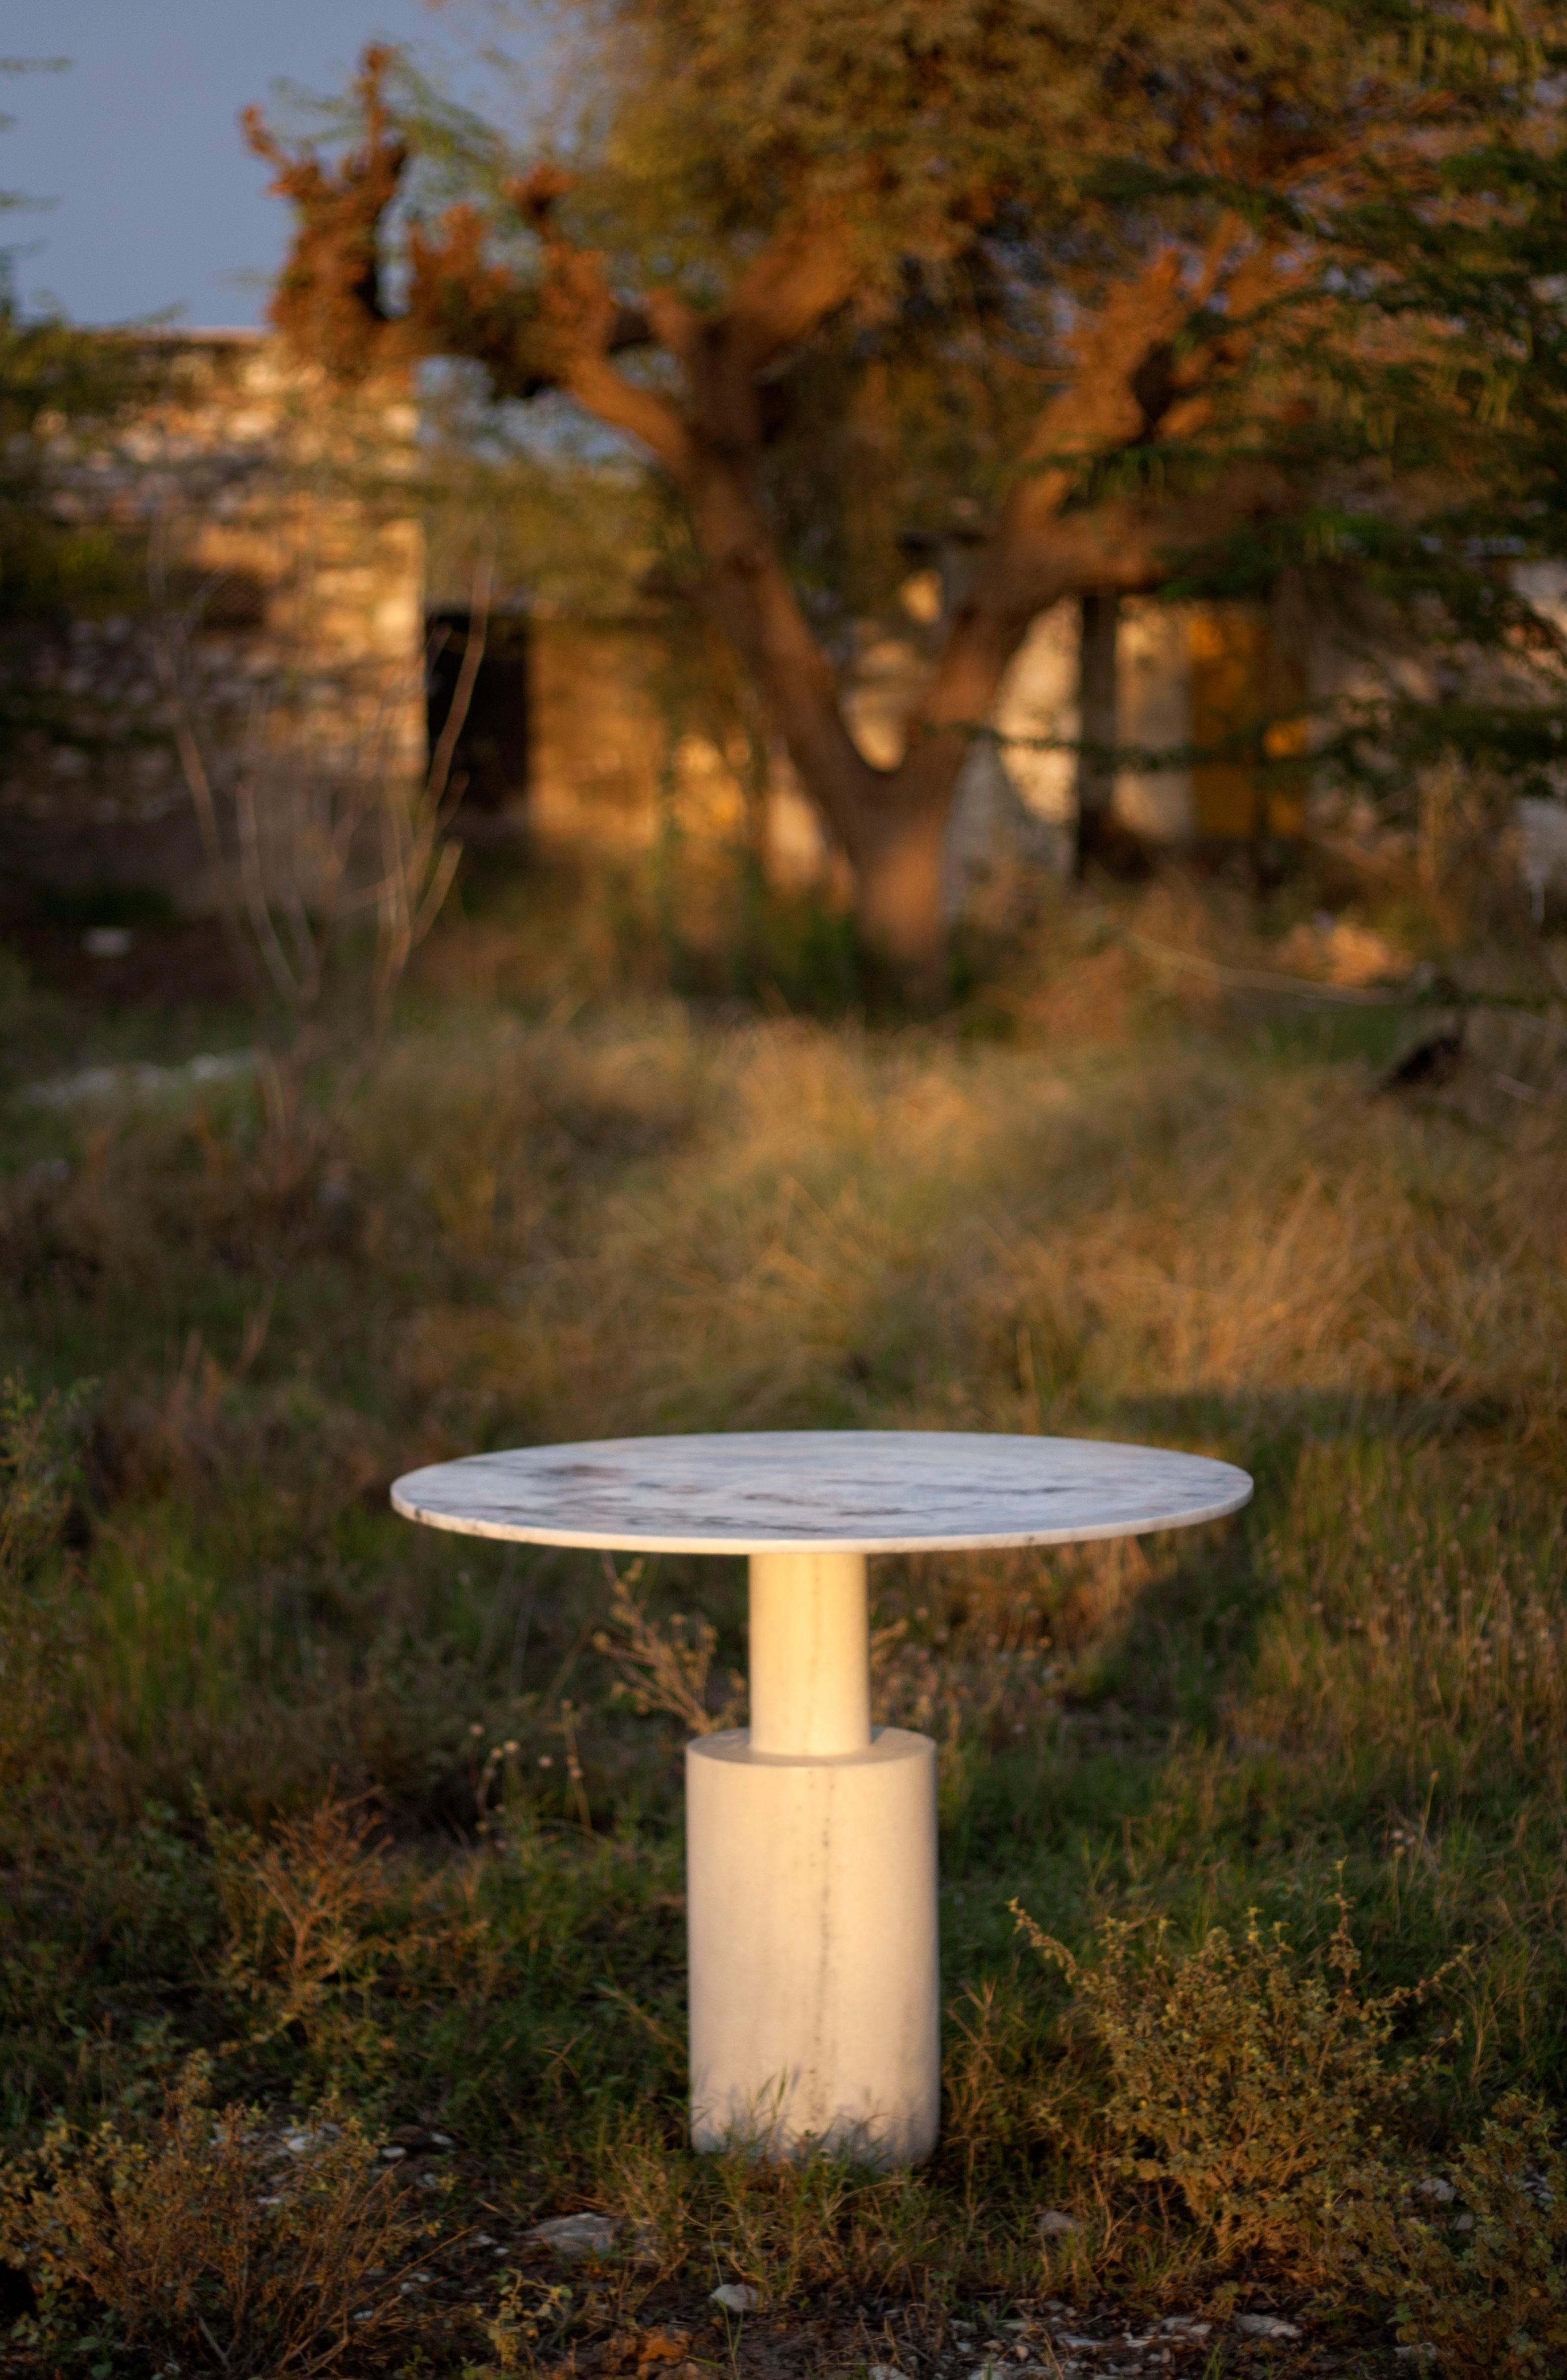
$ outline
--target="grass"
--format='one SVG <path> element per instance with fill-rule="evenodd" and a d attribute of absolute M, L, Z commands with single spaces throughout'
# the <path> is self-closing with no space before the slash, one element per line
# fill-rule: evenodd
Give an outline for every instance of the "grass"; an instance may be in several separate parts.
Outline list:
<path fill-rule="evenodd" d="M 1492 1128 L 1464 1106 L 1377 1093 L 1380 1042 L 1278 1030 L 1140 961 L 1104 906 L 1065 908 L 937 1025 L 812 1014 L 781 991 L 815 945 L 782 924 L 755 1003 L 683 945 L 677 999 L 627 891 L 546 931 L 526 880 L 430 946 L 392 1048 L 296 1191 L 270 1188 L 245 1081 L 5 1115 L 0 1345 L 18 1389 L 6 1420 L 0 1722 L 0 2368 L 29 2372 L 675 2370 L 967 2373 L 994 2340 L 1044 2338 L 1054 2305 L 1216 2324 L 1192 2367 L 1380 2369 L 1399 2337 L 1464 2373 L 1560 2370 L 1563 2276 L 1553 2125 L 1567 2092 L 1566 1209 L 1561 1117 L 1542 1106 Z M 685 2151 L 679 1740 L 744 1669 L 740 1566 L 666 1559 L 611 1585 L 597 1557 L 436 1538 L 392 1518 L 384 1489 L 396 1470 L 484 1446 L 637 1429 L 916 1426 L 1152 1438 L 1246 1463 L 1259 1492 L 1234 1523 L 1137 1545 L 878 1565 L 878 1709 L 941 1744 L 947 2108 L 933 2165 L 890 2179 L 826 2160 L 780 2171 Z M 18 1071 L 37 1076 L 160 1042 L 157 1010 L 112 1017 L 7 975 Z M 1219 904 L 1156 888 L 1137 921 L 1158 941 L 1221 950 L 1249 926 Z M 535 2220 L 587 2207 L 617 2222 L 613 2250 L 569 2265 L 524 2242 Z M 1236 2329 L 1248 2308 L 1302 2325 L 1299 2345 Z M 759 2292 L 738 2322 L 708 2301 L 731 2278 Z"/>

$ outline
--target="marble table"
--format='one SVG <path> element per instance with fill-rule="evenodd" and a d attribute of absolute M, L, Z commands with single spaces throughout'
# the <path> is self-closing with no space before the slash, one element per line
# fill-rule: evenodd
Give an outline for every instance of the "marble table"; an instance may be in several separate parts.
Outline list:
<path fill-rule="evenodd" d="M 692 2138 L 698 2149 L 741 2141 L 777 2154 L 818 2142 L 888 2165 L 917 2161 L 936 2142 L 940 2100 L 935 1746 L 925 1735 L 871 1724 L 867 1556 L 884 1551 L 952 1551 L 1100 1540 L 1219 1520 L 1248 1500 L 1253 1482 L 1233 1465 L 1164 1449 L 1039 1437 L 869 1431 L 723 1434 L 594 1441 L 484 1454 L 413 1472 L 395 1483 L 392 1502 L 407 1518 L 459 1533 L 556 1545 L 749 1557 L 749 1727 L 699 1738 L 686 1748 Z"/>

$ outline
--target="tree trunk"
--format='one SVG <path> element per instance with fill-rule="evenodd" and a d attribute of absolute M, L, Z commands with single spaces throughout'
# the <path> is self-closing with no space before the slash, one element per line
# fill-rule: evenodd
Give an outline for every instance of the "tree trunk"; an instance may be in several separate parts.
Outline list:
<path fill-rule="evenodd" d="M 1118 591 L 1088 591 L 1080 598 L 1081 633 L 1079 674 L 1079 754 L 1076 775 L 1078 818 L 1077 868 L 1104 849 L 1111 837 L 1116 771 L 1111 755 L 1119 738 L 1117 651 L 1120 603 Z"/>
<path fill-rule="evenodd" d="M 753 678 L 808 795 L 854 870 L 856 921 L 865 944 L 921 1005 L 937 998 L 944 985 L 943 848 L 954 785 L 966 745 L 953 734 L 919 737 L 898 768 L 884 771 L 866 759 L 853 741 L 840 706 L 835 677 L 803 615 L 747 471 L 730 459 L 704 456 L 683 487 L 697 542 L 709 573 L 711 615 Z"/>
<path fill-rule="evenodd" d="M 946 991 L 946 926 L 943 899 L 944 854 L 951 799 L 951 786 L 915 803 L 882 803 L 863 828 L 851 856 L 855 869 L 856 922 L 865 945 L 893 969 L 908 996 L 921 1006 L 934 1005 Z"/>

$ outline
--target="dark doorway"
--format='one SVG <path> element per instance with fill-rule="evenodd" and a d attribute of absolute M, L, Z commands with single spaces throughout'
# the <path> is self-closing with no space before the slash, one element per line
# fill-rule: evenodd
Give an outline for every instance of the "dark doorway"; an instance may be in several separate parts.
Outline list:
<path fill-rule="evenodd" d="M 523 613 L 492 613 L 485 625 L 483 650 L 465 719 L 458 733 L 452 764 L 451 787 L 462 808 L 492 814 L 522 808 L 528 788 L 528 622 Z M 471 614 L 466 607 L 449 607 L 432 613 L 427 618 L 427 730 L 432 757 L 451 713 L 472 628 Z"/>

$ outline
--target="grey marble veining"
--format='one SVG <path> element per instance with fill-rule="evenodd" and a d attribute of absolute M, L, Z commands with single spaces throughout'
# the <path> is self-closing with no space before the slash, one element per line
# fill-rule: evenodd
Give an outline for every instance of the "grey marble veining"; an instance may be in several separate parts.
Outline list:
<path fill-rule="evenodd" d="M 424 1468 L 401 1477 L 391 1490 L 394 1507 L 407 1518 L 460 1533 L 542 1543 L 651 1551 L 735 1553 L 796 1548 L 869 1552 L 1066 1543 L 1134 1535 L 1214 1519 L 1237 1510 L 1253 1493 L 1248 1474 L 1212 1459 L 1160 1449 L 1080 1439 L 936 1432 L 805 1431 L 610 1439 L 494 1452 Z"/>

